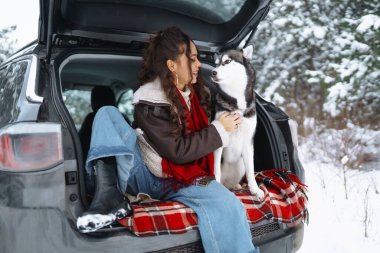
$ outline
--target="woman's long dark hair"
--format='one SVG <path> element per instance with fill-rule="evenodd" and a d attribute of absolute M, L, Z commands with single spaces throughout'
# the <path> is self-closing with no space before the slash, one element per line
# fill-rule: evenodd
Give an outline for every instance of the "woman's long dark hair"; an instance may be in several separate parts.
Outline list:
<path fill-rule="evenodd" d="M 159 32 L 150 38 L 149 44 L 144 53 L 143 65 L 139 75 L 139 85 L 154 81 L 156 77 L 160 78 L 162 87 L 168 99 L 174 106 L 170 108 L 170 113 L 172 121 L 177 128 L 173 130 L 176 132 L 182 129 L 178 116 L 179 115 L 183 123 L 186 125 L 186 116 L 185 118 L 186 109 L 182 104 L 180 98 L 175 89 L 175 81 L 171 72 L 166 65 L 167 60 L 176 60 L 179 55 L 185 52 L 188 60 L 190 76 L 191 72 L 190 45 L 191 41 L 190 37 L 177 27 L 170 27 Z M 210 93 L 208 89 L 204 84 L 204 81 L 199 70 L 197 83 L 193 85 L 194 89 L 198 96 L 200 104 L 210 118 Z"/>

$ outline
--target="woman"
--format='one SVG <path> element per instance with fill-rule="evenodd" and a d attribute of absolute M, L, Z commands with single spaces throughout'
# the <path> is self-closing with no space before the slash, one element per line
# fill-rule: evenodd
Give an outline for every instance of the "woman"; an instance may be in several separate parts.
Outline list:
<path fill-rule="evenodd" d="M 245 209 L 233 193 L 214 180 L 213 161 L 213 151 L 228 142 L 228 132 L 234 131 L 240 122 L 239 115 L 224 114 L 208 125 L 209 107 L 209 92 L 203 83 L 199 74 L 201 64 L 198 58 L 198 52 L 192 40 L 178 28 L 172 27 L 160 32 L 151 39 L 144 56 L 143 65 L 140 75 L 140 88 L 134 93 L 135 115 L 134 126 L 140 128 L 144 133 L 145 141 L 149 143 L 158 154 L 160 159 L 157 166 L 162 167 L 163 178 L 156 177 L 149 170 L 141 157 L 134 130 L 124 123 L 120 114 L 115 107 L 105 107 L 100 109 L 95 118 L 91 143 L 86 169 L 91 173 L 92 163 L 98 174 L 96 194 L 88 212 L 80 218 L 90 224 L 91 214 L 112 214 L 122 218 L 130 212 L 128 202 L 124 201 L 116 188 L 115 172 L 111 173 L 112 169 L 117 166 L 119 188 L 133 194 L 141 192 L 147 193 L 154 198 L 181 202 L 193 209 L 197 213 L 199 229 L 205 252 L 258 252 L 253 245 Z M 91 228 L 81 226 L 83 231 Z M 114 203 L 109 203 L 111 198 Z"/>

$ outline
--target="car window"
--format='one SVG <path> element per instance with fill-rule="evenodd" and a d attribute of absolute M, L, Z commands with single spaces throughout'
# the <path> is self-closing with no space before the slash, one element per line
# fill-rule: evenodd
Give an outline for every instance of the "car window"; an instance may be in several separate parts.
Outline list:
<path fill-rule="evenodd" d="M 131 89 L 122 93 L 122 94 L 119 99 L 117 106 L 120 112 L 128 118 L 130 122 L 133 122 L 134 107 L 132 103 L 133 97 L 133 90 Z"/>
<path fill-rule="evenodd" d="M 79 130 L 83 122 L 85 117 L 91 112 L 92 112 L 91 103 L 91 91 L 89 90 L 67 90 L 63 92 L 63 100 L 75 124 L 77 130 Z"/>
<path fill-rule="evenodd" d="M 14 122 L 17 118 L 19 114 L 20 110 L 18 103 L 18 101 L 22 88 L 23 83 L 25 79 L 25 75 L 28 67 L 28 60 L 24 60 L 12 64 L 6 69 L 1 69 L 0 80 L 0 127 L 2 127 L 9 123 Z"/>

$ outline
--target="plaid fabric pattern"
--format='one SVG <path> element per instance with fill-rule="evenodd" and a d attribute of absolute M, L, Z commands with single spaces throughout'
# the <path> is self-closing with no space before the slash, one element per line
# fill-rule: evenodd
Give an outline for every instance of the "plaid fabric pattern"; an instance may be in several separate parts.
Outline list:
<path fill-rule="evenodd" d="M 177 234 L 184 233 L 190 230 L 196 229 L 198 227 L 197 222 L 197 216 L 193 210 L 179 202 L 165 202 L 155 201 L 147 203 L 141 203 L 138 205 L 133 205 L 133 215 L 117 221 L 128 229 L 137 236 L 144 236 L 168 234 Z"/>
<path fill-rule="evenodd" d="M 247 211 L 247 218 L 250 223 L 254 224 L 266 219 L 281 223 L 292 223 L 300 220 L 308 222 L 306 186 L 302 184 L 296 175 L 286 170 L 268 170 L 256 174 L 256 179 L 260 188 L 264 191 L 265 195 L 264 200 L 259 200 L 254 196 L 251 195 L 247 187 L 234 192 L 244 205 Z M 127 228 L 133 233 L 138 236 L 142 236 L 168 234 L 176 234 L 183 233 L 197 228 L 197 217 L 194 211 L 181 203 L 177 202 L 149 201 L 145 203 L 144 201 L 133 205 L 134 214 L 131 216 L 117 221 Z"/>

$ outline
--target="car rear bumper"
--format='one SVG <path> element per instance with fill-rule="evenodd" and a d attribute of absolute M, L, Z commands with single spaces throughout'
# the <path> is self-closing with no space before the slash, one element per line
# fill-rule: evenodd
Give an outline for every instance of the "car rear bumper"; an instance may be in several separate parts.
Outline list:
<path fill-rule="evenodd" d="M 62 211 L 54 208 L 42 208 L 44 209 L 30 208 L 23 209 L 0 206 L 1 215 L 0 222 L 0 229 L 2 236 L 0 240 L 3 253 L 34 252 L 126 252 L 203 252 L 198 231 L 194 230 L 184 234 L 176 235 L 166 235 L 143 237 L 136 237 L 129 232 L 123 227 L 108 229 L 99 232 L 88 234 L 82 234 L 77 231 L 75 225 L 67 219 Z M 302 223 L 292 228 L 284 229 L 285 226 L 275 223 L 265 222 L 266 224 L 258 226 L 252 226 L 251 230 L 254 236 L 254 244 L 260 248 L 261 253 L 271 253 L 282 252 L 291 253 L 296 251 L 302 243 L 303 235 L 303 225 Z"/>
<path fill-rule="evenodd" d="M 304 229 L 304 223 L 301 223 L 296 226 L 292 228 L 285 230 L 280 230 L 278 235 L 274 237 L 271 236 L 270 240 L 262 240 L 262 243 L 259 242 L 258 245 L 261 253 L 293 253 L 297 251 L 301 246 L 303 241 Z"/>

